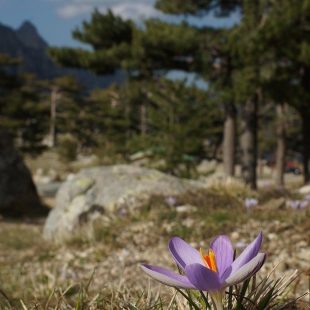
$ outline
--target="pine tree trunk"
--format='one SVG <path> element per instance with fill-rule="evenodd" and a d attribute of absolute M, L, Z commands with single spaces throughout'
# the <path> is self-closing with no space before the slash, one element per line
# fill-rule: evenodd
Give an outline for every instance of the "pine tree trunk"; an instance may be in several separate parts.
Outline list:
<path fill-rule="evenodd" d="M 309 143 L 310 135 L 310 124 L 309 120 L 310 114 L 309 106 L 310 105 L 304 104 L 300 111 L 302 122 L 302 128 L 303 150 L 303 164 L 304 182 L 305 184 L 310 182 L 310 141 Z M 304 64 L 301 68 L 300 73 L 301 71 L 301 84 L 305 92 L 310 93 L 310 67 Z"/>
<path fill-rule="evenodd" d="M 247 184 L 249 184 L 252 189 L 256 189 L 256 181 L 257 177 L 256 173 L 257 157 L 257 111 L 258 99 L 256 94 L 255 97 L 251 99 L 247 100 L 243 108 L 241 126 L 241 134 L 240 141 L 241 155 L 242 177 Z"/>
<path fill-rule="evenodd" d="M 225 113 L 224 133 L 223 144 L 223 158 L 224 168 L 225 178 L 229 177 L 234 176 L 235 172 L 235 151 L 236 129 L 236 110 L 234 105 L 235 104 L 231 103 L 225 107 Z"/>
<path fill-rule="evenodd" d="M 285 160 L 286 150 L 286 128 L 284 119 L 285 113 L 284 108 L 284 104 L 277 104 L 277 137 L 276 163 L 276 169 L 275 184 L 278 185 L 284 185 Z"/>
<path fill-rule="evenodd" d="M 310 117 L 310 113 L 306 113 L 306 111 L 303 112 L 305 113 L 301 113 L 302 123 L 302 129 L 303 149 L 303 164 L 304 182 L 305 184 L 310 182 L 310 131 L 310 123 L 309 121 Z"/>
<path fill-rule="evenodd" d="M 140 134 L 142 135 L 146 135 L 147 133 L 148 126 L 147 119 L 147 88 L 143 86 L 142 89 L 143 98 L 144 98 L 143 102 L 141 103 L 140 110 Z"/>
<path fill-rule="evenodd" d="M 51 104 L 50 111 L 51 109 L 50 116 L 50 147 L 55 147 L 56 145 L 56 108 L 59 94 L 59 90 L 57 86 L 53 86 L 51 92 Z"/>

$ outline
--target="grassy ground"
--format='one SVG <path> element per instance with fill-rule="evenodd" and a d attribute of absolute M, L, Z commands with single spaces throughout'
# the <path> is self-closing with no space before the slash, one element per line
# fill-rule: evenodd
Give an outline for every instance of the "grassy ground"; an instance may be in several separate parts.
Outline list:
<path fill-rule="evenodd" d="M 188 193 L 177 198 L 177 205 L 172 207 L 167 205 L 163 197 L 153 197 L 148 205 L 132 213 L 122 214 L 109 214 L 93 225 L 84 227 L 56 242 L 42 240 L 43 221 L 32 222 L 28 219 L 19 221 L 2 220 L 0 227 L 0 308 L 33 309 L 166 309 L 187 309 L 184 299 L 174 296 L 174 291 L 148 279 L 140 270 L 140 263 L 143 262 L 175 268 L 166 245 L 170 237 L 176 235 L 191 243 L 195 247 L 207 248 L 210 241 L 218 234 L 225 234 L 233 238 L 234 245 L 238 241 L 250 242 L 261 229 L 264 233 L 264 240 L 272 240 L 270 235 L 284 235 L 279 240 L 278 247 L 287 247 L 290 243 L 287 236 L 297 236 L 294 242 L 304 242 L 310 246 L 310 206 L 302 211 L 300 224 L 296 212 L 285 205 L 285 200 L 303 198 L 291 190 L 283 190 L 267 187 L 255 193 L 239 182 L 224 185 L 218 182 L 210 190 L 197 193 Z M 310 262 L 308 268 L 303 267 L 301 278 L 295 281 L 287 298 L 293 298 L 302 292 L 299 288 L 299 283 L 304 290 L 310 268 Z M 257 197 L 261 203 L 250 213 L 246 212 L 243 202 L 245 197 Z M 274 258 L 271 247 L 271 242 L 264 242 L 262 251 L 268 252 L 269 265 L 266 263 L 265 273 L 270 270 Z M 298 309 L 307 309 L 307 303 L 303 302 L 298 305 Z M 187 206 L 183 211 L 177 206 Z M 287 271 L 281 268 L 282 274 Z"/>

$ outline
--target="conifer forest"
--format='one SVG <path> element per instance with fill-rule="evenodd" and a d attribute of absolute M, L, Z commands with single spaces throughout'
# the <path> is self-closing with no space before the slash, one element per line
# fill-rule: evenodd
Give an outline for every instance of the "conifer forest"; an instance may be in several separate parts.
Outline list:
<path fill-rule="evenodd" d="M 79 154 L 99 154 L 103 164 L 129 163 L 135 154 L 144 153 L 150 154 L 150 161 L 159 163 L 158 169 L 176 176 L 195 178 L 195 166 L 205 159 L 214 159 L 224 162 L 225 176 L 234 176 L 236 164 L 240 164 L 242 179 L 254 189 L 257 185 L 257 166 L 259 160 L 273 166 L 276 171 L 276 184 L 283 185 L 283 174 L 288 170 L 286 163 L 293 157 L 303 175 L 305 184 L 310 181 L 310 121 L 310 1 L 281 0 L 269 1 L 265 0 L 201 1 L 158 0 L 155 5 L 158 10 L 176 16 L 185 16 L 182 23 L 171 23 L 157 19 L 144 19 L 142 25 L 115 15 L 111 10 L 101 14 L 96 8 L 89 19 L 72 31 L 73 38 L 91 48 L 65 48 L 48 47 L 47 54 L 61 67 L 87 69 L 99 75 L 113 74 L 117 69 L 126 73 L 125 83 L 113 84 L 104 89 L 88 89 L 70 75 L 47 80 L 39 80 L 32 74 L 12 74 L 10 69 L 19 65 L 24 60 L 1 55 L 0 60 L 1 71 L 0 75 L 1 91 L 0 120 L 2 129 L 13 137 L 17 148 L 23 153 L 35 156 L 48 147 L 59 147 L 59 152 L 68 160 L 72 160 Z M 229 28 L 198 27 L 187 22 L 186 16 L 201 16 L 212 13 L 219 19 L 237 11 L 240 16 L 240 22 Z M 194 80 L 190 83 L 185 79 L 167 78 L 167 74 L 172 71 L 190 73 L 205 81 L 205 86 L 199 88 Z"/>

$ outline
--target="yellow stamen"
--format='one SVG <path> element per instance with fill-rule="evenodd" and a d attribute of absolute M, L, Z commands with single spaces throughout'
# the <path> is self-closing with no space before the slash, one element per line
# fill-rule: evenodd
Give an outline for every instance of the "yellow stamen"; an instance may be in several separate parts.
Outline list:
<path fill-rule="evenodd" d="M 210 261 L 210 269 L 216 272 L 218 272 L 216 264 L 216 258 L 213 250 L 210 247 L 209 252 L 209 253 L 208 257 Z"/>
<path fill-rule="evenodd" d="M 209 254 L 204 256 L 203 257 L 202 250 L 200 247 L 200 255 L 205 266 L 206 267 L 216 272 L 218 272 L 216 264 L 216 258 L 214 252 L 210 247 L 209 252 Z"/>
<path fill-rule="evenodd" d="M 202 252 L 202 248 L 200 248 L 200 255 L 203 262 L 205 266 L 206 267 L 210 269 L 210 268 L 207 262 L 205 257 L 204 257 Z"/>

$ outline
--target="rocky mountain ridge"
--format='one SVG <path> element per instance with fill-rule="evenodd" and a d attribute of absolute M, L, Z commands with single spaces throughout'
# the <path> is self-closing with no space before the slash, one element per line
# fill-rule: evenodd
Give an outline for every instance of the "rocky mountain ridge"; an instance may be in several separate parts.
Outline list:
<path fill-rule="evenodd" d="M 72 75 L 76 77 L 81 84 L 89 88 L 105 88 L 114 82 L 121 84 L 125 79 L 125 73 L 121 71 L 116 72 L 114 75 L 97 76 L 88 71 L 79 69 L 63 68 L 55 64 L 48 56 L 46 52 L 46 49 L 49 45 L 39 34 L 34 25 L 30 21 L 26 21 L 16 30 L 0 23 L 0 54 L 6 54 L 14 58 L 19 58 L 23 60 L 21 64 L 11 69 L 11 73 L 16 74 L 28 72 L 29 73 L 34 73 L 38 79 L 52 79 L 59 76 Z"/>

